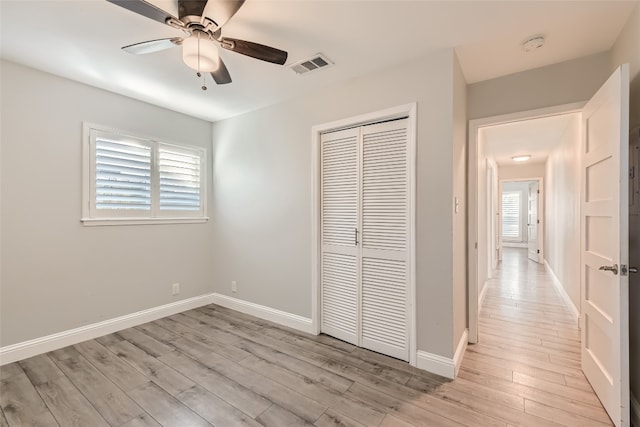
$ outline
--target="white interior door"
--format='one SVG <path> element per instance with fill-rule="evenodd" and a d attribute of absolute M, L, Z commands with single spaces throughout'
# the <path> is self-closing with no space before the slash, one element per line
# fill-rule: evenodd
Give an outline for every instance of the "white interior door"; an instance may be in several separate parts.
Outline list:
<path fill-rule="evenodd" d="M 542 262 L 540 255 L 540 246 L 539 207 L 539 181 L 531 181 L 528 185 L 528 211 L 527 226 L 528 258 L 538 263 Z"/>
<path fill-rule="evenodd" d="M 359 181 L 359 140 L 360 130 L 356 128 L 323 134 L 321 138 L 321 201 L 321 240 L 322 244 L 321 261 L 321 331 L 358 346 L 359 328 L 360 273 L 359 262 L 359 249 L 357 243 L 357 232 L 359 225 L 359 199 L 358 195 Z"/>
<path fill-rule="evenodd" d="M 581 282 L 582 288 L 582 368 L 587 378 L 616 426 L 629 426 L 629 346 L 628 323 L 628 183 L 627 176 L 628 154 L 628 110 L 629 88 L 628 65 L 622 65 L 609 79 L 584 108 L 583 116 L 582 174 L 582 210 L 582 231 Z"/>

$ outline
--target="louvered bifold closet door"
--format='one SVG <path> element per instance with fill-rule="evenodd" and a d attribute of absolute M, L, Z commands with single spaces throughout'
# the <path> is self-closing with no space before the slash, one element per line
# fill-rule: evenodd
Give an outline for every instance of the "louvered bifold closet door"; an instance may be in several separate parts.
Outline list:
<path fill-rule="evenodd" d="M 361 335 L 361 345 L 366 348 L 408 361 L 409 357 L 408 279 L 409 229 L 409 193 L 408 118 L 362 127 L 363 146 L 362 163 L 362 236 Z"/>
<path fill-rule="evenodd" d="M 322 230 L 321 287 L 322 291 L 321 302 L 321 330 L 325 333 L 354 344 L 358 345 L 359 262 L 356 241 L 356 229 L 358 225 L 358 192 L 359 174 L 358 165 L 359 129 L 349 129 L 323 134 L 321 138 L 322 175 L 321 179 L 322 193 Z"/>

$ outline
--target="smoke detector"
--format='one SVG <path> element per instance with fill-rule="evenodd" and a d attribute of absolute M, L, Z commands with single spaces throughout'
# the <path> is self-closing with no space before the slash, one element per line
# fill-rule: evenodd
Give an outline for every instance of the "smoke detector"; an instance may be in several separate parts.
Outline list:
<path fill-rule="evenodd" d="M 523 49 L 525 52 L 529 52 L 534 51 L 542 47 L 545 43 L 545 37 L 542 35 L 536 35 L 527 39 L 522 45 Z"/>
<path fill-rule="evenodd" d="M 332 66 L 334 63 L 330 60 L 322 53 L 319 53 L 309 58 L 304 59 L 293 64 L 289 66 L 296 74 L 300 75 L 305 74 L 309 72 Z"/>

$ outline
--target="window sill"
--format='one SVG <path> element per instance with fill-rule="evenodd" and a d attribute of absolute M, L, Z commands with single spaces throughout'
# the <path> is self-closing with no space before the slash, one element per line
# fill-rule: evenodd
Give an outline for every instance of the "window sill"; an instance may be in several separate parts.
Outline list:
<path fill-rule="evenodd" d="M 181 224 L 204 223 L 208 221 L 209 217 L 184 217 L 180 218 L 80 218 L 84 226 L 111 226 L 134 225 L 152 225 L 175 224 Z"/>

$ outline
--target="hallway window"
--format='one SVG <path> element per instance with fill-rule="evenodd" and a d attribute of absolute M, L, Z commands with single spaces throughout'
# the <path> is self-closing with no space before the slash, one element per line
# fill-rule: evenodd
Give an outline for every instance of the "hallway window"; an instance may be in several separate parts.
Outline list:
<path fill-rule="evenodd" d="M 520 223 L 521 219 L 520 218 L 521 212 L 520 208 L 521 204 L 521 191 L 504 191 L 502 194 L 502 235 L 503 239 L 519 241 L 522 240 Z"/>

